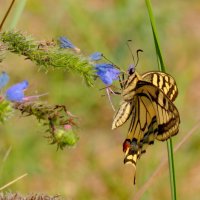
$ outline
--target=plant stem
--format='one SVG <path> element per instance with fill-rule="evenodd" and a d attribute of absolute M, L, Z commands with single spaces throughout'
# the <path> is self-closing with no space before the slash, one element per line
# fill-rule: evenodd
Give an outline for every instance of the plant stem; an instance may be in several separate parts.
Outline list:
<path fill-rule="evenodd" d="M 12 1 L 3 19 L 0 25 L 0 31 L 1 31 L 6 19 L 7 19 L 8 16 L 15 2 L 15 0 L 12 0 Z"/>
<path fill-rule="evenodd" d="M 169 166 L 170 178 L 171 194 L 172 200 L 176 200 L 177 199 L 176 196 L 176 186 L 175 171 L 174 162 L 173 147 L 172 139 L 170 138 L 171 139 L 167 140 L 167 144 L 168 156 Z"/>
<path fill-rule="evenodd" d="M 159 68 L 161 72 L 162 71 L 165 72 L 165 70 L 166 72 L 165 67 L 162 55 L 161 50 L 158 39 L 158 35 L 156 30 L 156 26 L 154 17 L 151 4 L 150 0 L 146 0 L 146 4 L 148 9 L 148 12 L 150 20 L 152 30 L 155 44 L 156 52 L 160 62 Z"/>
<path fill-rule="evenodd" d="M 150 0 L 144 0 L 146 1 L 146 5 L 147 7 L 150 20 L 153 34 L 155 44 L 156 52 L 159 62 L 159 70 L 165 72 L 165 67 L 161 51 L 159 43 L 158 36 L 156 29 L 155 19 L 154 18 L 152 9 L 151 2 Z M 168 158 L 169 166 L 170 180 L 171 192 L 171 196 L 172 200 L 176 200 L 176 188 L 175 171 L 174 163 L 173 152 L 173 147 L 172 140 L 170 137 L 167 141 Z"/>

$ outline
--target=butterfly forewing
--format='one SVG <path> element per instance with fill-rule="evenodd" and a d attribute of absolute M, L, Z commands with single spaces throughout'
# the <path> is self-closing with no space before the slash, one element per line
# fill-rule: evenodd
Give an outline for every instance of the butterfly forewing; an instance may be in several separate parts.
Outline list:
<path fill-rule="evenodd" d="M 175 81 L 173 77 L 168 74 L 162 72 L 156 71 L 152 72 L 148 72 L 142 75 L 142 80 L 145 81 L 149 82 L 156 86 L 157 87 L 161 90 L 162 90 L 165 95 L 167 95 L 170 100 L 173 101 L 175 100 L 178 94 L 178 89 Z"/>
<path fill-rule="evenodd" d="M 114 115 L 114 119 L 112 125 L 112 129 L 114 129 L 124 124 L 129 118 L 131 114 L 134 114 L 131 112 L 134 112 L 133 102 L 130 102 L 122 101 L 120 107 L 117 112 L 115 116 Z"/>
<path fill-rule="evenodd" d="M 157 135 L 156 139 L 161 140 L 166 140 L 170 137 L 174 136 L 178 133 L 180 120 L 179 114 L 177 109 L 170 99 L 158 88 L 150 83 L 147 83 L 143 81 L 139 81 L 141 82 L 138 82 L 138 92 L 142 91 L 141 92 L 148 95 L 152 102 L 153 107 L 156 112 L 156 119 L 158 126 Z"/>

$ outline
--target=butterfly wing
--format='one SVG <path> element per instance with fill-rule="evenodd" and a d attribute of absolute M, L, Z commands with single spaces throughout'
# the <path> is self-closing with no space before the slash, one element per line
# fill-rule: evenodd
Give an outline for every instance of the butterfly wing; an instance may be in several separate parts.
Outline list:
<path fill-rule="evenodd" d="M 178 94 L 178 89 L 175 81 L 173 77 L 166 73 L 158 71 L 151 71 L 153 72 L 148 72 L 143 74 L 142 76 L 142 80 L 148 82 L 149 82 L 160 89 L 172 102 L 175 100 Z"/>
<path fill-rule="evenodd" d="M 155 109 L 157 113 L 158 131 L 158 133 L 156 139 L 162 141 L 164 141 L 173 136 L 177 134 L 179 130 L 180 118 L 179 113 L 176 107 L 170 100 L 170 99 L 161 92 L 159 92 L 159 93 L 156 98 L 157 98 L 157 101 L 153 103 Z M 155 93 L 150 95 L 152 95 L 152 96 L 157 94 Z"/>
<path fill-rule="evenodd" d="M 175 81 L 173 77 L 163 72 L 157 71 L 151 71 L 153 72 L 148 72 L 144 74 L 140 77 L 137 73 L 132 74 L 125 83 L 124 88 L 122 95 L 124 100 L 121 104 L 121 105 L 114 118 L 112 126 L 112 130 L 124 124 L 129 118 L 133 109 L 134 104 L 131 104 L 132 100 L 134 97 L 136 93 L 136 86 L 141 79 L 146 83 L 146 82 L 150 83 L 155 86 L 165 94 L 171 101 L 175 100 L 178 94 L 178 89 Z"/>
<path fill-rule="evenodd" d="M 158 125 L 156 119 L 156 112 L 153 105 L 150 97 L 146 94 L 141 93 L 143 94 L 139 94 L 134 97 L 133 101 L 135 105 L 135 112 L 133 117 L 131 114 L 131 120 L 129 129 L 127 137 L 123 145 L 123 150 L 125 153 L 124 163 L 127 164 L 131 164 L 136 170 L 136 165 L 137 159 L 141 157 L 142 154 L 146 152 L 146 148 L 150 145 L 153 144 L 155 139 L 158 132 Z M 134 184 L 135 182 L 135 176 L 134 178 Z"/>
<path fill-rule="evenodd" d="M 139 81 L 136 89 L 137 93 L 133 99 L 134 108 L 135 108 L 134 114 L 136 115 L 132 117 L 128 134 L 126 139 L 123 145 L 123 149 L 125 153 L 125 157 L 124 162 L 126 164 L 132 164 L 136 169 L 136 162 L 138 158 L 140 158 L 141 154 L 145 153 L 146 149 L 149 145 L 153 144 L 155 139 L 163 141 L 168 139 L 168 138 L 177 134 L 178 133 L 180 120 L 178 110 L 169 98 L 157 87 L 149 82 L 143 81 Z"/>
<path fill-rule="evenodd" d="M 119 108 L 114 117 L 114 119 L 112 125 L 112 129 L 114 129 L 122 125 L 129 119 L 130 115 L 135 116 L 134 111 L 134 106 L 133 101 L 131 102 L 122 101 Z"/>
<path fill-rule="evenodd" d="M 139 94 L 134 98 L 135 104 L 135 116 L 132 116 L 128 133 L 127 138 L 129 140 L 134 144 L 135 143 L 137 147 L 136 149 L 140 150 L 142 154 L 143 152 L 144 154 L 145 150 L 144 145 L 153 144 L 156 136 L 158 132 L 158 127 L 156 113 L 154 106 L 151 99 L 149 95 L 145 94 L 141 93 L 143 94 Z"/>
<path fill-rule="evenodd" d="M 149 83 L 143 81 L 139 81 L 141 82 L 138 82 L 138 92 L 144 94 L 148 95 L 151 100 L 153 105 L 156 112 L 156 118 L 158 126 L 158 131 L 156 139 L 163 141 L 168 139 L 168 138 L 177 134 L 179 130 L 180 119 L 178 111 L 176 107 L 168 97 L 159 88 Z"/>
<path fill-rule="evenodd" d="M 124 81 L 121 87 L 122 87 L 122 96 L 123 100 L 117 112 L 114 117 L 114 119 L 112 125 L 112 129 L 114 129 L 120 126 L 121 126 L 129 119 L 130 115 L 134 116 L 135 108 L 134 108 L 135 106 L 134 101 L 132 101 L 135 95 L 135 89 L 137 85 L 137 82 L 142 78 L 135 72 L 128 76 L 127 80 Z"/>

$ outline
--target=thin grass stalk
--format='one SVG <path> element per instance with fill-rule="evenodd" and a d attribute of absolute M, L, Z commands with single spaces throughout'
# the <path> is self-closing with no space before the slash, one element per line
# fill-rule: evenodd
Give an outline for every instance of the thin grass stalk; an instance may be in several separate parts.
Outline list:
<path fill-rule="evenodd" d="M 28 175 L 26 172 L 25 174 L 21 175 L 21 176 L 16 178 L 16 179 L 13 180 L 1 187 L 0 186 L 0 191 L 3 190 L 16 182 Z"/>
<path fill-rule="evenodd" d="M 2 21 L 1 22 L 0 27 L 0 31 L 2 31 L 3 26 L 12 8 L 15 2 L 15 0 L 12 0 L 12 1 L 5 15 L 4 16 Z"/>
<path fill-rule="evenodd" d="M 153 35 L 156 51 L 157 56 L 159 61 L 159 65 L 158 66 L 159 70 L 164 72 L 166 71 L 164 63 L 160 46 L 158 38 L 158 33 L 157 35 L 155 20 L 153 14 L 151 3 L 151 1 L 149 0 L 145 0 L 148 11 L 149 16 L 151 24 Z M 172 200 L 176 200 L 176 188 L 175 171 L 174 162 L 173 149 L 173 145 L 171 137 L 169 140 L 167 140 L 168 159 L 169 166 L 170 180 L 171 192 L 171 196 Z"/>
<path fill-rule="evenodd" d="M 14 8 L 14 13 L 8 29 L 11 30 L 15 28 L 21 16 L 27 0 L 22 0 L 18 2 L 15 9 Z M 13 4 L 14 5 L 16 0 L 12 0 L 12 2 L 11 2 L 9 7 L 5 15 L 4 16 L 4 17 L 0 24 L 0 31 L 2 31 L 3 26 L 10 13 L 13 8 Z"/>

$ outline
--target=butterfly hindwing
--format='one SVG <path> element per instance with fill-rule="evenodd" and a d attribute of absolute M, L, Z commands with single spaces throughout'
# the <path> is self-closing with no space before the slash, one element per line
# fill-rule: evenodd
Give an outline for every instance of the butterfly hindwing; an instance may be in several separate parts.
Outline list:
<path fill-rule="evenodd" d="M 131 116 L 131 120 L 129 129 L 127 137 L 123 145 L 123 150 L 125 153 L 124 163 L 127 164 L 132 164 L 136 170 L 136 165 L 137 161 L 141 156 L 142 154 L 146 152 L 146 148 L 150 145 L 153 144 L 157 134 L 158 128 L 157 122 L 156 119 L 156 112 L 152 103 L 151 99 L 147 94 L 143 93 L 136 95 L 133 100 L 133 102 L 135 105 L 135 116 Z M 134 184 L 135 182 L 135 176 L 134 178 Z"/>

